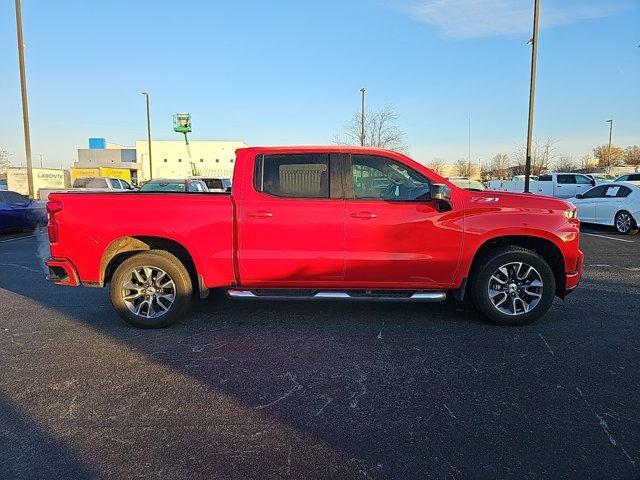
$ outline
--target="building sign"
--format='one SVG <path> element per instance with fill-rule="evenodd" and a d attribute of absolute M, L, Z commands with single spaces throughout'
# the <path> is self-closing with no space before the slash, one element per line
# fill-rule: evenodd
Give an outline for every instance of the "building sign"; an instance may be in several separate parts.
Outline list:
<path fill-rule="evenodd" d="M 32 169 L 33 175 L 34 193 L 37 197 L 38 190 L 43 188 L 48 189 L 65 188 L 68 186 L 65 180 L 65 171 L 58 169 L 40 169 Z M 7 168 L 7 184 L 8 190 L 17 192 L 28 196 L 28 190 L 27 169 L 22 167 L 14 168 Z"/>

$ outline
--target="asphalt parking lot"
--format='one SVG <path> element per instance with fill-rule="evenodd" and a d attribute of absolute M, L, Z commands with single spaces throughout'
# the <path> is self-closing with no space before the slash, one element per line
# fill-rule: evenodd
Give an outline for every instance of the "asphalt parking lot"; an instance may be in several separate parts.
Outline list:
<path fill-rule="evenodd" d="M 606 229 L 586 229 L 582 239 L 587 264 L 582 284 L 564 303 L 557 301 L 547 316 L 535 325 L 521 328 L 498 327 L 481 321 L 471 309 L 455 302 L 427 305 L 422 304 L 255 302 L 209 298 L 178 326 L 158 331 L 138 331 L 121 322 L 111 308 L 106 289 L 66 288 L 48 285 L 36 256 L 39 237 L 0 237 L 0 478 L 363 478 L 449 478 L 522 478 L 631 479 L 640 477 L 640 235 L 622 237 Z"/>

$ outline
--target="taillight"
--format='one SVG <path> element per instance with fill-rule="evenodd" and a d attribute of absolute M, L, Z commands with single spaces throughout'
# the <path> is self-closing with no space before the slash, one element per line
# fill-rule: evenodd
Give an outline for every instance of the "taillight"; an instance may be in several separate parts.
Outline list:
<path fill-rule="evenodd" d="M 49 219 L 47 225 L 47 230 L 50 243 L 57 243 L 59 239 L 58 227 L 57 223 L 55 219 L 55 215 L 61 211 L 63 206 L 62 201 L 51 200 L 46 203 L 46 208 L 49 215 Z"/>

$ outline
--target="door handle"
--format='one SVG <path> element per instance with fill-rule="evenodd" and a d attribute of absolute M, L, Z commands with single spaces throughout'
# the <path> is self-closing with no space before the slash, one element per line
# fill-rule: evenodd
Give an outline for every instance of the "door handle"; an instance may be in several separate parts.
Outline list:
<path fill-rule="evenodd" d="M 372 219 L 377 217 L 378 216 L 374 213 L 366 211 L 361 211 L 363 212 L 353 212 L 349 215 L 353 218 L 364 219 Z"/>
<path fill-rule="evenodd" d="M 257 211 L 247 212 L 246 215 L 247 217 L 256 218 L 269 218 L 273 216 L 273 212 L 263 211 L 265 210 L 261 210 Z"/>

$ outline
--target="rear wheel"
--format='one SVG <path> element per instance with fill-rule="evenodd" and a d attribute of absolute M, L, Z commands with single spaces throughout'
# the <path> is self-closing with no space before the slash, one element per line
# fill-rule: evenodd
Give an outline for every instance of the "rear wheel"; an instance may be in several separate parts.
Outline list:
<path fill-rule="evenodd" d="M 616 214 L 614 225 L 619 233 L 625 235 L 633 232 L 636 228 L 636 224 L 633 218 L 629 212 L 625 211 L 621 211 Z"/>
<path fill-rule="evenodd" d="M 128 323 L 139 328 L 163 328 L 175 323 L 186 311 L 190 304 L 192 296 L 192 283 L 188 272 L 179 259 L 170 253 L 162 250 L 152 250 L 134 255 L 118 266 L 111 279 L 110 288 L 110 295 L 112 304 L 120 316 Z"/>
<path fill-rule="evenodd" d="M 480 261 L 473 279 L 471 294 L 474 305 L 486 317 L 493 322 L 502 325 L 526 325 L 534 322 L 544 315 L 551 307 L 555 293 L 555 279 L 552 269 L 543 258 L 531 251 L 517 247 L 506 247 L 486 254 Z"/>

